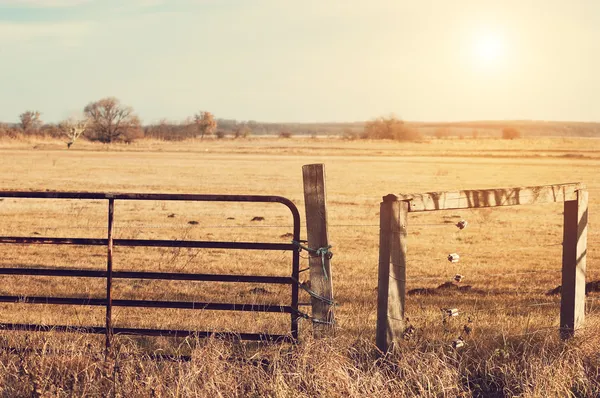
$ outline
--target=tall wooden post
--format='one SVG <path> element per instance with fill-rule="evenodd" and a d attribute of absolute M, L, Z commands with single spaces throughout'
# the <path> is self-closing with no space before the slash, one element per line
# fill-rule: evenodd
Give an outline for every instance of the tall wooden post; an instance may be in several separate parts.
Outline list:
<path fill-rule="evenodd" d="M 306 218 L 308 247 L 312 249 L 327 248 L 329 244 L 328 239 L 326 202 L 325 169 L 323 164 L 311 164 L 303 166 L 303 178 Z M 315 253 L 309 253 L 310 281 L 310 289 L 325 300 L 315 297 L 311 297 L 313 324 L 313 333 L 315 337 L 322 337 L 334 324 L 333 292 L 332 275 L 329 256 Z"/>
<path fill-rule="evenodd" d="M 563 243 L 562 272 L 562 288 L 560 322 L 561 338 L 566 339 L 574 336 L 576 330 L 583 325 L 585 314 L 586 257 L 587 253 L 588 202 L 588 192 L 582 189 L 577 191 L 577 200 L 564 201 L 564 220 Z"/>
<path fill-rule="evenodd" d="M 402 338 L 405 327 L 404 311 L 405 307 L 407 232 L 408 210 L 408 202 L 399 200 L 395 195 L 388 195 L 383 198 L 380 209 L 380 245 L 378 279 L 378 298 L 376 344 L 379 349 L 384 353 L 388 352 L 396 341 Z"/>

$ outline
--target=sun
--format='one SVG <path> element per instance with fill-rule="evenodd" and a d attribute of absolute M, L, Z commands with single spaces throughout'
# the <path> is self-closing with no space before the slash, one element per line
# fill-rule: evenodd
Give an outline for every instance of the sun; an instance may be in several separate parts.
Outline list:
<path fill-rule="evenodd" d="M 479 63 L 488 65 L 495 64 L 504 60 L 505 54 L 505 39 L 498 33 L 485 33 L 477 36 L 475 39 L 473 48 L 475 60 Z"/>

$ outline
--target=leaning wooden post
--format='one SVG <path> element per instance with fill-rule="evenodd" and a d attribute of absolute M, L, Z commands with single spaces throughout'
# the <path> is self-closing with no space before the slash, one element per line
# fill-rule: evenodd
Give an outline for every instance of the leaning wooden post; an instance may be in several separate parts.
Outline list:
<path fill-rule="evenodd" d="M 566 339 L 574 336 L 576 330 L 583 325 L 585 314 L 586 257 L 587 253 L 588 202 L 588 192 L 583 189 L 579 189 L 575 200 L 565 201 L 564 206 L 563 252 L 562 263 L 562 288 L 560 322 L 561 338 Z"/>
<path fill-rule="evenodd" d="M 310 281 L 310 289 L 315 293 L 311 298 L 313 325 L 313 333 L 315 337 L 321 337 L 334 325 L 333 289 L 331 268 L 330 263 L 327 223 L 325 176 L 324 164 L 311 164 L 303 166 L 303 176 L 308 248 L 312 249 L 309 255 Z M 319 253 L 311 252 L 321 249 Z"/>
<path fill-rule="evenodd" d="M 383 198 L 380 208 L 380 243 L 378 281 L 378 298 L 376 344 L 383 353 L 387 353 L 393 346 L 394 342 L 401 338 L 405 328 L 405 319 L 404 314 L 405 304 L 407 233 L 408 201 L 399 201 L 395 195 L 388 195 Z"/>

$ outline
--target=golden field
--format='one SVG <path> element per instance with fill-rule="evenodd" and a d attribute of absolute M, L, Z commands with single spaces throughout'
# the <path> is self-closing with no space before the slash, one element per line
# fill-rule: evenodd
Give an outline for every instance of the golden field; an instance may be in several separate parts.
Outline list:
<path fill-rule="evenodd" d="M 374 344 L 376 314 L 379 204 L 385 194 L 584 182 L 590 193 L 590 219 L 588 241 L 588 281 L 600 280 L 600 233 L 596 229 L 600 199 L 600 140 L 568 138 L 505 140 L 438 140 L 416 143 L 345 141 L 333 138 L 300 138 L 284 139 L 257 137 L 247 140 L 211 140 L 174 143 L 147 140 L 110 146 L 78 141 L 70 151 L 62 142 L 49 140 L 0 141 L 0 190 L 35 190 L 282 195 L 294 201 L 304 219 L 301 165 L 323 162 L 326 167 L 330 241 L 333 246 L 333 275 L 337 323 L 334 337 L 313 341 L 309 321 L 302 321 L 299 346 L 238 344 L 215 340 L 116 337 L 115 358 L 103 359 L 103 337 L 61 333 L 29 334 L 10 332 L 0 333 L 0 395 L 5 396 L 273 396 L 494 396 L 600 396 L 598 293 L 589 293 L 586 326 L 571 342 L 558 340 L 559 297 L 545 294 L 561 282 L 562 204 L 411 214 L 409 218 L 408 288 L 435 288 L 460 273 L 470 292 L 437 290 L 431 295 L 409 295 L 406 312 L 415 331 L 392 355 L 379 359 Z M 289 242 L 290 214 L 282 205 L 117 201 L 115 210 L 116 238 Z M 116 248 L 114 270 L 134 270 L 277 275 L 290 275 L 290 253 L 213 250 Z M 107 201 L 8 199 L 0 200 L 0 234 L 4 236 L 106 237 Z M 187 310 L 113 309 L 117 326 L 285 333 L 290 319 L 288 315 Z M 283 304 L 289 302 L 289 289 L 272 285 L 116 280 L 112 298 L 128 298 Z M 1 245 L 0 267 L 24 266 L 102 269 L 106 266 L 106 248 Z M 103 297 L 105 287 L 102 279 L 2 276 L 0 295 L 87 297 Z M 103 325 L 103 308 L 21 304 L 1 304 L 0 322 L 82 325 Z M 153 361 L 147 355 L 166 352 L 192 355 L 189 362 Z M 462 349 L 456 350 L 450 346 L 467 325 L 471 330 Z M 440 308 L 458 308 L 461 314 L 443 324 Z M 452 265 L 445 258 L 453 251 L 461 255 L 461 262 Z M 41 347 L 38 351 L 15 352 L 7 347 Z M 453 224 L 464 218 L 470 225 L 460 232 Z M 258 215 L 265 221 L 250 221 Z"/>

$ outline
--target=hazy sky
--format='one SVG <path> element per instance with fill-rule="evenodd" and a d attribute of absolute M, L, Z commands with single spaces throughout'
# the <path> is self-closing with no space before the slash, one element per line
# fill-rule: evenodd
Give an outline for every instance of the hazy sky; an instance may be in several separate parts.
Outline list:
<path fill-rule="evenodd" d="M 522 119 L 600 121 L 600 0 L 298 0 L 0 0 L 0 121 L 16 121 L 20 113 L 28 109 L 40 110 L 45 121 L 55 122 L 105 96 L 115 96 L 134 108 L 146 124 L 164 118 L 178 121 L 200 110 L 211 110 L 217 117 L 265 121 L 358 121 L 392 113 L 406 120 L 431 121 Z"/>

